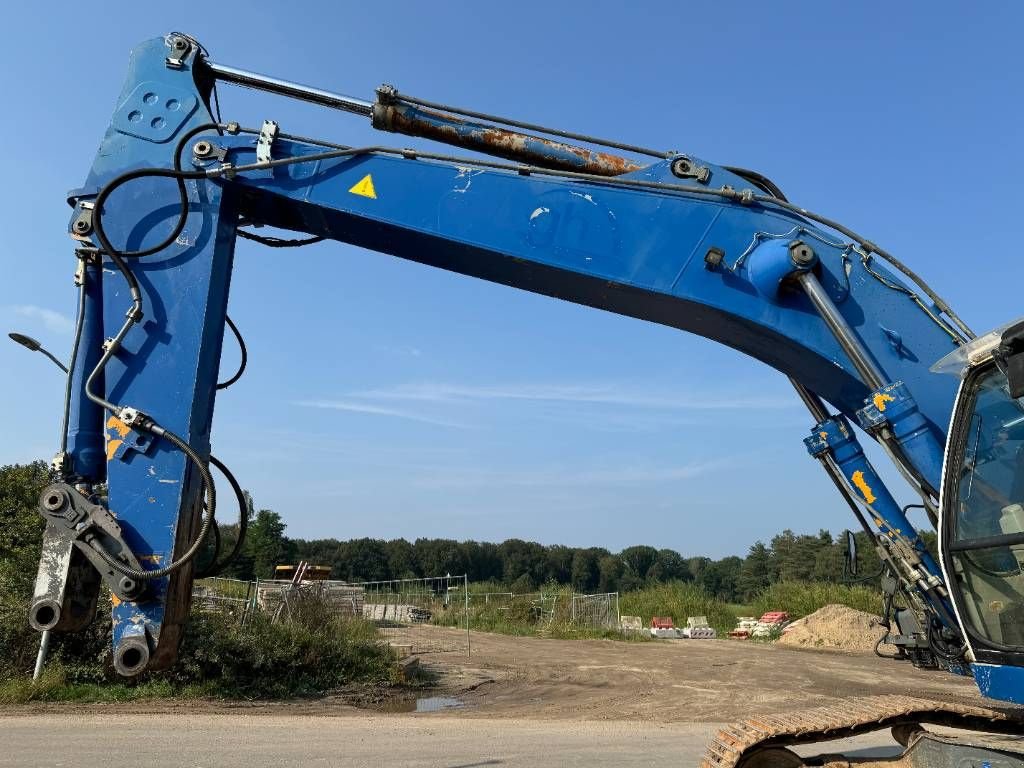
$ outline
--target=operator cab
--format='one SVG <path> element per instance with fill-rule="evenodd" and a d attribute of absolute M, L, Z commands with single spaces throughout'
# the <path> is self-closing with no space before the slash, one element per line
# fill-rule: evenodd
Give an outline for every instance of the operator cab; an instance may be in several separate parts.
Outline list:
<path fill-rule="evenodd" d="M 957 616 L 974 657 L 974 672 L 983 693 L 1019 702 L 1024 701 L 1024 323 L 1019 322 L 973 341 L 936 365 L 932 370 L 958 373 L 963 377 L 949 432 L 941 497 L 940 546 L 942 563 Z"/>

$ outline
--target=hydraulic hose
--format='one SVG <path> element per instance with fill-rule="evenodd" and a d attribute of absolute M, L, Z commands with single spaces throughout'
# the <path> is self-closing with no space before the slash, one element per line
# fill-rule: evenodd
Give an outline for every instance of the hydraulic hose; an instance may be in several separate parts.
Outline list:
<path fill-rule="evenodd" d="M 222 472 L 227 479 L 234 493 L 239 506 L 239 526 L 238 535 L 230 553 L 223 560 L 218 562 L 219 554 L 219 545 L 215 548 L 216 552 L 215 558 L 206 569 L 202 572 L 201 576 L 215 576 L 235 560 L 244 544 L 247 532 L 248 520 L 248 504 L 244 492 L 234 476 L 226 466 L 214 456 L 210 455 L 210 462 Z M 215 532 L 219 534 L 219 529 L 215 528 Z"/>
<path fill-rule="evenodd" d="M 242 377 L 247 365 L 247 348 L 243 338 L 239 330 L 229 316 L 225 315 L 226 323 L 235 337 L 239 347 L 240 357 L 240 361 L 239 366 L 234 375 L 224 382 L 221 382 L 216 385 L 216 390 L 222 390 L 227 388 L 234 384 Z"/>
<path fill-rule="evenodd" d="M 154 570 L 146 570 L 134 568 L 113 557 L 100 544 L 94 544 L 93 548 L 111 568 L 123 575 L 137 580 L 146 581 L 166 576 L 180 569 L 197 555 L 213 523 L 216 509 L 216 491 L 213 479 L 208 467 L 189 445 L 176 434 L 154 423 L 147 428 L 153 433 L 167 440 L 184 453 L 195 465 L 201 476 L 205 491 L 206 501 L 206 510 L 199 533 L 184 554 L 177 560 L 164 567 Z"/>
<path fill-rule="evenodd" d="M 78 305 L 77 309 L 73 344 L 68 367 L 69 371 L 66 378 L 60 446 L 60 453 L 64 454 L 67 450 L 72 396 L 73 376 L 79 353 L 83 326 L 84 325 L 86 298 L 86 272 L 83 261 L 78 297 Z M 81 254 L 77 257 L 84 260 L 85 256 Z"/>

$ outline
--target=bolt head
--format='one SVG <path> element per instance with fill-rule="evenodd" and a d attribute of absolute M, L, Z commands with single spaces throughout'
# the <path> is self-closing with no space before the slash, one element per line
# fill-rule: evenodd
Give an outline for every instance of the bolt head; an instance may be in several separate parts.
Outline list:
<path fill-rule="evenodd" d="M 804 242 L 797 240 L 789 244 L 789 251 L 792 262 L 797 266 L 805 267 L 813 264 L 816 257 L 812 248 Z"/>

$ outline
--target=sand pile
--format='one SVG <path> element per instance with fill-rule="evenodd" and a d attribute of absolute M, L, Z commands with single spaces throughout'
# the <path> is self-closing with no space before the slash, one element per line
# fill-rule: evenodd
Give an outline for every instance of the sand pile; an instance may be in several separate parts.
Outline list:
<path fill-rule="evenodd" d="M 784 645 L 828 649 L 836 649 L 854 651 L 871 651 L 878 640 L 886 631 L 880 624 L 880 617 L 839 604 L 829 604 L 815 612 L 789 625 L 778 642 Z"/>

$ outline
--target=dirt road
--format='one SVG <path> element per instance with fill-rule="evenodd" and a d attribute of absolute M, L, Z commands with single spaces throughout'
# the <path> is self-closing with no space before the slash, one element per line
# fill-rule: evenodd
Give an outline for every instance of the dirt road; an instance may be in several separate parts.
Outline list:
<path fill-rule="evenodd" d="M 870 654 L 805 650 L 750 642 L 685 640 L 632 643 L 592 640 L 543 640 L 474 633 L 471 659 L 439 656 L 427 662 L 443 672 L 441 685 L 473 706 L 458 716 L 483 717 L 505 716 L 539 719 L 637 720 L 662 723 L 727 721 L 762 713 L 817 706 L 835 698 L 892 693 L 975 702 L 982 701 L 972 680 L 936 671 L 915 670 L 909 663 L 884 660 Z"/>
<path fill-rule="evenodd" d="M 382 765 L 410 768 L 444 768 L 582 766 L 589 768 L 624 768 L 655 765 L 695 766 L 713 729 L 712 724 L 656 724 L 632 722 L 580 722 L 568 727 L 562 722 L 509 719 L 470 719 L 429 715 L 374 715 L 360 713 L 347 717 L 293 717 L 273 715 L 87 715 L 70 718 L 58 715 L 0 716 L 0 768 L 34 768 L 46 766 L 101 768 L 126 762 L 151 768 L 194 766 L 205 768 L 277 768 L 343 765 L 347 768 L 377 768 Z M 859 747 L 893 744 L 886 736 L 859 740 Z M 893 754 L 892 747 L 860 752 L 865 755 Z"/>
<path fill-rule="evenodd" d="M 862 654 L 823 652 L 730 641 L 668 641 L 637 643 L 537 639 L 473 633 L 473 654 L 424 657 L 424 666 L 438 675 L 435 688 L 418 696 L 454 696 L 464 705 L 458 709 L 413 714 L 416 693 L 377 698 L 353 691 L 315 701 L 254 703 L 158 701 L 115 705 L 46 704 L 0 711 L 0 766 L 60 765 L 105 766 L 111 762 L 110 745 L 132 744 L 132 761 L 149 766 L 278 766 L 318 764 L 432 766 L 469 766 L 648 765 L 668 760 L 675 765 L 694 765 L 718 723 L 751 715 L 814 706 L 833 698 L 903 692 L 936 699 L 980 700 L 972 681 Z M 894 744 L 885 733 L 858 742 L 867 748 Z"/>

